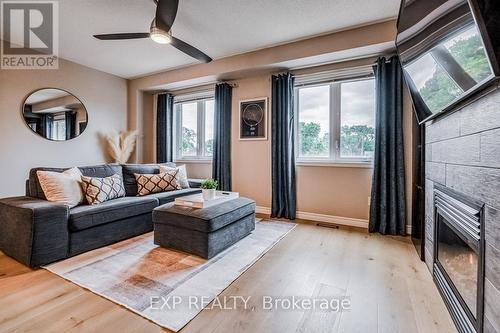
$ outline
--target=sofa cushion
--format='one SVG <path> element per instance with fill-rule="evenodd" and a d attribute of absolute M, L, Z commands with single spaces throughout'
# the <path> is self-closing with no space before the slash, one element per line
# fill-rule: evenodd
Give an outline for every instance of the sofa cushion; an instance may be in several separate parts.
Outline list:
<path fill-rule="evenodd" d="M 201 184 L 204 180 L 205 179 L 201 179 L 189 178 L 188 180 L 190 189 L 191 188 L 196 188 L 200 189 L 201 188 Z"/>
<path fill-rule="evenodd" d="M 165 204 L 153 210 L 153 220 L 154 224 L 164 224 L 181 228 L 207 233 L 215 231 L 247 216 L 255 213 L 255 202 L 250 199 L 241 197 L 231 200 L 206 208 L 200 209 L 175 205 L 172 203 Z"/>
<path fill-rule="evenodd" d="M 122 175 L 122 169 L 121 165 L 115 164 L 105 164 L 103 165 L 93 166 L 79 167 L 80 171 L 82 172 L 83 176 L 90 177 L 96 177 L 103 178 L 111 176 L 117 174 Z"/>
<path fill-rule="evenodd" d="M 70 168 L 54 168 L 38 167 L 30 170 L 29 176 L 28 187 L 29 191 L 27 194 L 29 196 L 46 200 L 47 199 L 42 189 L 37 175 L 37 171 L 63 172 Z M 122 174 L 122 167 L 119 165 L 106 164 L 102 165 L 82 167 L 78 167 L 84 176 L 91 177 L 107 177 L 111 176 L 115 174 Z"/>
<path fill-rule="evenodd" d="M 158 199 L 159 200 L 159 204 L 162 205 L 171 202 L 175 200 L 175 198 L 188 195 L 199 193 L 201 193 L 201 189 L 194 188 L 190 188 L 186 189 L 183 189 L 174 191 L 158 193 L 152 194 L 146 197 L 154 197 Z"/>
<path fill-rule="evenodd" d="M 159 174 L 160 170 L 159 164 L 122 164 L 123 175 L 123 179 L 125 188 L 126 196 L 136 196 L 138 193 L 138 188 L 136 180 L 135 174 Z M 165 163 L 161 165 L 171 166 L 175 167 L 175 163 Z"/>
<path fill-rule="evenodd" d="M 69 223 L 69 227 L 71 231 L 77 231 L 131 217 L 151 212 L 154 208 L 158 206 L 158 200 L 153 197 L 125 197 L 116 199 L 96 205 L 90 205 L 78 206 L 70 210 Z"/>

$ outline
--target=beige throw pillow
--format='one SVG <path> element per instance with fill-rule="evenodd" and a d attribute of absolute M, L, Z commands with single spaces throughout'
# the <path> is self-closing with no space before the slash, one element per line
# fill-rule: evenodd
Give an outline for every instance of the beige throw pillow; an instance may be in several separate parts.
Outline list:
<path fill-rule="evenodd" d="M 74 167 L 63 172 L 41 171 L 42 170 L 37 171 L 37 176 L 41 187 L 48 201 L 57 202 L 68 205 L 71 208 L 76 206 L 84 201 L 83 193 L 80 184 L 82 174 L 78 168 Z"/>
<path fill-rule="evenodd" d="M 186 167 L 185 165 L 181 165 L 176 167 L 170 167 L 162 165 L 160 165 L 160 173 L 171 172 L 177 170 L 178 172 L 176 177 L 176 181 L 179 189 L 181 189 L 190 188 L 187 176 L 187 172 Z"/>
<path fill-rule="evenodd" d="M 113 175 L 108 177 L 103 178 L 95 177 L 89 177 L 83 176 L 81 177 L 82 183 L 81 185 L 86 199 L 88 203 L 92 205 L 102 203 L 106 201 L 126 196 L 122 177 L 118 174 Z"/>
<path fill-rule="evenodd" d="M 177 170 L 172 171 L 158 174 L 134 174 L 135 176 L 138 188 L 137 196 L 143 196 L 155 193 L 172 191 L 179 189 L 176 180 Z"/>

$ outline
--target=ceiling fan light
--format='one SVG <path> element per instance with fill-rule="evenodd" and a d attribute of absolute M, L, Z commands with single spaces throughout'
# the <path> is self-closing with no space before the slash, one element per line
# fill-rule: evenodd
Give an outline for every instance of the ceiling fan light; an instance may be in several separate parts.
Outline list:
<path fill-rule="evenodd" d="M 171 43 L 172 39 L 170 28 L 169 27 L 168 31 L 157 26 L 156 21 L 156 19 L 153 19 L 153 20 L 150 27 L 150 38 L 155 42 L 161 44 L 167 44 Z"/>
<path fill-rule="evenodd" d="M 150 32 L 150 38 L 155 42 L 161 44 L 167 44 L 171 43 L 171 34 L 160 29 L 156 27 L 151 27 Z"/>
<path fill-rule="evenodd" d="M 162 34 L 151 34 L 150 38 L 155 42 L 161 44 L 169 44 L 171 41 L 169 37 Z"/>

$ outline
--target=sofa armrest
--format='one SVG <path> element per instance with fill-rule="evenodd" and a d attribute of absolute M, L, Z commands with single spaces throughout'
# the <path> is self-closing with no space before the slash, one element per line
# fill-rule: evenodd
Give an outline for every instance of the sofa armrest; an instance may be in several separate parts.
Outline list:
<path fill-rule="evenodd" d="M 197 179 L 192 178 L 188 179 L 188 180 L 190 188 L 200 188 L 201 186 L 201 182 L 202 184 L 203 179 Z"/>
<path fill-rule="evenodd" d="M 69 207 L 64 205 L 30 197 L 14 197 L 10 198 L 0 199 L 0 249 L 6 254 L 31 267 L 36 267 L 56 261 L 67 257 L 69 250 L 69 234 L 68 229 Z"/>

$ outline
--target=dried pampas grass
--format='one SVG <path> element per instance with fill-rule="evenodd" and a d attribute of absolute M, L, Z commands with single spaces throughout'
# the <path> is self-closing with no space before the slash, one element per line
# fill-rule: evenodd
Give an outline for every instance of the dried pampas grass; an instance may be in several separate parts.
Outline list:
<path fill-rule="evenodd" d="M 124 164 L 128 161 L 135 147 L 136 140 L 137 136 L 137 131 L 127 131 L 119 133 L 118 132 L 114 132 L 106 136 L 106 138 L 108 145 L 107 149 L 108 153 L 115 163 Z"/>

